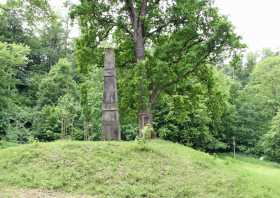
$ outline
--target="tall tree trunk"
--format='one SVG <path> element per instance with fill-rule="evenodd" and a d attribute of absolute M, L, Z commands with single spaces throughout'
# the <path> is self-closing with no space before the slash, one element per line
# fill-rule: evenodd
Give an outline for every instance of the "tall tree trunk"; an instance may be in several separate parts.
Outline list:
<path fill-rule="evenodd" d="M 139 89 L 140 93 L 140 103 L 139 122 L 139 126 L 140 132 L 144 127 L 146 124 L 152 125 L 152 117 L 150 105 L 145 103 L 145 96 L 146 90 L 145 83 L 141 82 L 140 83 Z M 136 34 L 137 34 L 135 38 L 135 52 L 137 63 L 138 63 L 144 60 L 145 56 L 145 52 L 144 39 L 142 33 L 138 29 Z M 142 67 L 140 73 L 143 81 L 144 81 L 146 76 L 145 72 L 143 68 Z"/>
<path fill-rule="evenodd" d="M 144 39 L 142 34 L 141 32 L 143 31 L 137 30 L 137 34 L 136 32 L 137 35 L 135 37 L 135 53 L 137 61 L 138 62 L 144 60 L 145 56 L 145 50 Z"/>
<path fill-rule="evenodd" d="M 140 92 L 140 105 L 139 122 L 139 126 L 140 132 L 144 127 L 146 125 L 151 125 L 152 127 L 152 115 L 151 108 L 152 106 L 149 98 L 148 105 L 145 101 L 145 94 L 147 93 L 145 85 L 145 83 L 141 82 L 140 83 L 140 88 L 139 86 Z M 142 28 L 141 28 L 137 30 L 137 34 L 135 42 L 135 52 L 137 63 L 138 63 L 144 60 L 145 56 L 145 52 L 144 39 L 142 34 Z M 143 82 L 146 78 L 146 73 L 143 68 L 142 67 L 140 71 Z"/>
<path fill-rule="evenodd" d="M 126 4 L 128 9 L 128 13 L 130 18 L 131 24 L 133 28 L 133 32 L 132 32 L 134 43 L 134 49 L 137 62 L 138 63 L 144 60 L 145 58 L 145 54 L 144 23 L 144 17 L 146 16 L 147 10 L 147 0 L 142 0 L 141 3 L 140 12 L 138 13 L 136 8 L 136 4 L 135 0 L 126 0 Z M 145 104 L 145 96 L 146 90 L 144 83 L 140 82 L 140 87 L 139 85 L 140 93 L 140 104 L 139 121 L 139 125 L 140 133 L 146 124 L 152 125 L 152 120 L 151 105 L 149 104 Z M 142 67 L 140 72 L 142 77 L 142 80 L 145 80 L 146 76 L 146 74 L 143 68 Z"/>

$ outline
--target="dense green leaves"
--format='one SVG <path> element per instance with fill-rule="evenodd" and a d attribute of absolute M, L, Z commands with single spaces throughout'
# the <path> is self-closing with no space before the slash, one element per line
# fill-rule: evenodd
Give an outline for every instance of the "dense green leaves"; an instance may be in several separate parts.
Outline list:
<path fill-rule="evenodd" d="M 10 44 L 0 42 L 0 66 L 1 64 L 0 71 L 0 116 L 0 136 L 2 137 L 11 131 L 13 127 L 19 130 L 24 128 L 24 124 L 26 120 L 20 116 L 15 116 L 15 112 L 19 113 L 20 112 L 26 110 L 26 109 L 23 110 L 16 101 L 18 94 L 16 86 L 18 79 L 16 78 L 17 74 L 20 70 L 28 61 L 27 56 L 29 52 L 29 48 L 22 45 Z M 22 123 L 22 118 L 24 121 Z"/>
<path fill-rule="evenodd" d="M 38 101 L 38 105 L 40 106 L 45 105 L 50 105 L 57 104 L 58 100 L 61 96 L 63 96 L 68 93 L 71 93 L 75 95 L 76 87 L 76 83 L 73 78 L 74 74 L 71 63 L 69 62 L 65 59 L 61 59 L 56 65 L 54 65 L 46 77 L 42 79 L 39 85 Z"/>
<path fill-rule="evenodd" d="M 250 80 L 248 84 L 244 89 L 240 91 L 238 98 L 234 101 L 237 107 L 238 115 L 236 124 L 237 124 L 238 141 L 240 145 L 243 145 L 256 150 L 255 146 L 256 146 L 261 139 L 262 136 L 268 132 L 272 118 L 276 115 L 277 111 L 278 111 L 280 98 L 279 97 L 279 88 L 278 84 L 280 74 L 279 71 L 279 57 L 273 56 L 267 58 L 260 63 L 256 65 L 251 74 Z"/>
<path fill-rule="evenodd" d="M 209 66 L 208 68 L 209 72 L 207 77 L 207 81 L 196 77 L 182 82 L 180 84 L 176 89 L 176 94 L 170 95 L 166 95 L 162 97 L 160 105 L 157 105 L 155 117 L 157 125 L 156 126 L 160 132 L 160 136 L 164 138 L 202 149 L 210 150 L 225 149 L 227 146 L 223 143 L 225 134 L 222 125 L 222 118 L 229 107 L 230 109 L 229 98 L 230 80 L 222 73 Z"/>
<path fill-rule="evenodd" d="M 276 116 L 273 118 L 272 122 L 271 127 L 268 133 L 264 135 L 262 146 L 264 150 L 264 154 L 272 160 L 278 161 L 279 163 L 280 159 L 280 116 L 279 111 Z"/>

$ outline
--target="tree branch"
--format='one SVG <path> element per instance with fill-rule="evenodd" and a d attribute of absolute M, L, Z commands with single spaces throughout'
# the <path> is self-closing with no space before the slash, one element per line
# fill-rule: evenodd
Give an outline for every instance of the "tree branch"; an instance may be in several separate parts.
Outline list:
<path fill-rule="evenodd" d="M 191 70 L 187 70 L 179 73 L 181 73 L 181 75 L 177 75 L 177 78 L 160 86 L 156 89 L 154 91 L 156 96 L 162 91 L 168 88 L 174 84 L 178 82 L 184 78 L 197 70 L 199 66 L 206 63 L 206 59 L 209 58 L 210 55 L 213 49 L 209 48 L 208 47 L 207 53 L 204 54 L 204 57 L 203 55 L 197 63 L 196 61 L 196 63 Z M 221 43 L 221 44 L 218 49 L 215 50 L 219 51 L 224 45 L 225 41 L 224 39 Z"/>
<path fill-rule="evenodd" d="M 138 16 L 143 17 L 146 15 L 147 9 L 147 0 L 142 0 L 140 14 L 140 15 Z"/>
<path fill-rule="evenodd" d="M 120 27 L 121 28 L 132 37 L 133 37 L 133 32 L 129 30 L 128 25 L 124 24 L 123 21 L 119 20 L 117 20 L 119 21 L 115 23 L 115 25 Z"/>
<path fill-rule="evenodd" d="M 160 94 L 160 92 L 165 90 L 171 86 L 175 84 L 197 70 L 199 66 L 205 63 L 205 59 L 210 55 L 210 52 L 207 52 L 193 67 L 192 69 L 183 71 L 184 72 L 180 72 L 180 75 L 177 75 L 177 78 L 166 83 L 167 84 L 162 84 L 162 85 L 158 87 L 153 90 L 152 91 L 151 96 L 152 102 L 154 102 L 159 94 Z"/>
<path fill-rule="evenodd" d="M 128 9 L 128 11 L 130 18 L 131 22 L 134 32 L 133 34 L 134 38 L 135 39 L 136 39 L 136 35 L 135 35 L 137 31 L 138 18 L 136 14 L 136 11 L 134 6 L 135 2 L 134 0 L 126 0 L 125 3 L 126 1 L 126 5 Z"/>
<path fill-rule="evenodd" d="M 150 32 L 148 32 L 146 36 L 149 37 L 156 33 L 160 33 L 164 28 L 168 26 L 169 25 L 164 23 L 162 24 L 157 28 L 154 30 Z"/>

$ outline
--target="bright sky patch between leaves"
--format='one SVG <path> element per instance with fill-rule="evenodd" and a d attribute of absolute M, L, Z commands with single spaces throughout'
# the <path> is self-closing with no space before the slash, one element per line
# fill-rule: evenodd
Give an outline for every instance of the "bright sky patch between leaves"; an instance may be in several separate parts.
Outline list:
<path fill-rule="evenodd" d="M 264 48 L 271 48 L 275 49 L 280 47 L 280 28 L 279 24 L 280 14 L 279 10 L 280 6 L 280 0 L 256 0 L 258 1 L 250 0 L 215 0 L 216 4 L 220 9 L 222 14 L 227 15 L 232 22 L 236 28 L 236 32 L 243 37 L 244 42 L 248 45 L 249 49 L 255 51 L 260 50 Z"/>

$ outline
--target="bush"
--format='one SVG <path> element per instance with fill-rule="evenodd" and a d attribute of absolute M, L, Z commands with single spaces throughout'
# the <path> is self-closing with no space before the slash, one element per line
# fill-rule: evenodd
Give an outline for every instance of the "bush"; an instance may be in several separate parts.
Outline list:
<path fill-rule="evenodd" d="M 0 140 L 0 149 L 8 148 L 9 147 L 15 146 L 19 145 L 15 143 L 2 140 L 1 142 Z"/>
<path fill-rule="evenodd" d="M 129 141 L 134 140 L 138 134 L 139 129 L 138 128 L 137 124 L 128 124 L 126 125 L 122 125 L 121 128 L 121 132 L 122 140 Z"/>
<path fill-rule="evenodd" d="M 265 155 L 270 159 L 274 161 L 280 162 L 280 110 L 275 117 L 274 117 L 272 122 L 270 131 L 264 136 L 264 140 L 262 145 L 264 150 Z"/>
<path fill-rule="evenodd" d="M 21 144 L 28 143 L 29 139 L 31 135 L 31 132 L 27 129 L 23 127 L 8 127 L 7 133 L 5 139 L 9 142 L 17 143 Z"/>

